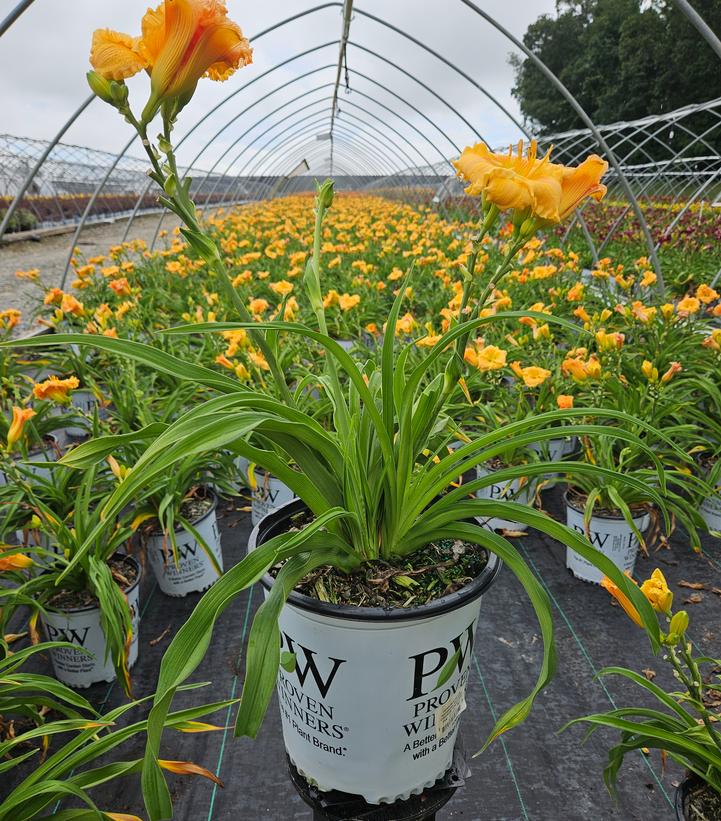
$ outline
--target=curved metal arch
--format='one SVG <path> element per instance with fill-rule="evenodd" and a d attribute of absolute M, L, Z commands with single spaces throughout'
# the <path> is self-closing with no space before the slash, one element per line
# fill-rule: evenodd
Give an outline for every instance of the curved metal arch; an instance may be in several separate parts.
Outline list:
<path fill-rule="evenodd" d="M 675 3 L 704 38 L 715 52 L 717 56 L 721 59 L 721 41 L 707 24 L 703 18 L 691 5 L 687 0 L 674 0 Z"/>
<path fill-rule="evenodd" d="M 359 109 L 369 116 L 379 121 L 384 128 L 388 128 L 388 125 L 372 112 L 369 111 L 363 107 L 353 103 L 354 107 Z M 394 141 L 393 142 L 401 153 L 405 156 L 408 161 L 409 165 L 408 167 L 412 168 L 416 167 L 409 155 Z M 413 148 L 412 144 L 402 135 L 396 132 L 401 139 L 406 142 L 409 147 Z M 393 140 L 386 133 L 384 138 L 388 141 Z M 367 121 L 363 120 L 361 121 L 366 125 L 371 125 Z M 360 119 L 351 114 L 354 119 Z M 392 130 L 395 130 L 391 127 Z M 422 154 L 421 157 L 423 159 Z"/>
<path fill-rule="evenodd" d="M 662 292 L 666 291 L 660 263 L 649 227 L 638 202 L 616 156 L 597 127 L 575 97 L 548 66 L 522 42 L 491 16 L 480 8 L 471 0 L 459 0 L 465 5 L 491 25 L 526 55 L 562 95 L 595 136 L 618 175 L 625 194 L 631 203 L 642 229 L 657 278 L 657 287 Z"/>
<path fill-rule="evenodd" d="M 212 108 L 193 125 L 178 142 L 176 148 L 181 146 L 197 128 L 224 105 L 252 84 L 294 61 L 338 42 L 334 40 L 301 52 L 275 65 L 234 91 Z M 259 98 L 233 117 L 209 140 L 204 145 L 201 151 L 197 153 L 186 169 L 184 177 L 191 171 L 195 164 L 215 139 L 219 137 L 238 119 L 258 104 L 266 101 L 268 97 L 284 89 L 293 83 L 323 69 L 315 69 L 300 76 L 292 78 Z M 149 180 L 139 197 L 129 219 L 122 241 L 126 240 L 131 226 L 142 201 L 153 185 L 153 181 Z M 330 63 L 325 68 L 334 66 Z"/>
<path fill-rule="evenodd" d="M 389 151 L 395 149 L 394 153 L 399 157 L 404 156 L 407 162 L 412 163 L 411 159 L 397 143 L 385 134 L 385 143 L 380 140 L 378 128 L 373 132 L 369 132 L 363 129 L 368 136 L 372 135 L 377 139 L 379 143 L 384 145 Z M 262 163 L 268 160 L 268 156 L 265 154 L 252 170 L 253 174 L 258 173 Z M 359 123 L 373 127 L 373 124 L 352 115 L 346 113 L 346 117 L 350 116 L 351 118 Z M 245 171 L 255 158 L 251 158 L 238 172 L 239 180 L 241 175 Z M 263 148 L 267 147 L 273 140 L 278 138 L 279 135 L 273 135 L 267 142 Z M 272 130 L 281 124 L 276 123 L 264 132 L 265 133 Z M 245 148 L 232 162 L 229 169 L 245 151 Z M 279 151 L 282 145 L 274 147 L 274 151 Z M 390 143 L 394 147 L 392 149 L 386 144 Z M 398 167 L 402 166 L 401 162 Z M 355 126 L 359 128 L 360 126 Z"/>
<path fill-rule="evenodd" d="M 368 176 L 382 176 L 383 167 L 368 164 L 366 155 L 343 137 L 338 140 L 339 156 L 345 156 L 351 163 L 355 163 L 357 167 L 364 168 Z M 303 152 L 311 165 L 311 160 L 314 162 L 321 159 L 327 155 L 323 148 L 319 146 L 315 146 L 313 150 L 309 152 Z M 309 140 L 306 144 L 312 147 L 312 143 Z"/>
<path fill-rule="evenodd" d="M 18 192 L 10 204 L 0 224 L 0 240 L 3 237 L 12 218 L 37 174 L 51 153 L 57 146 L 64 135 L 80 116 L 96 98 L 94 94 L 87 97 L 63 125 L 46 147 L 23 181 Z"/>
<path fill-rule="evenodd" d="M 75 233 L 63 274 L 61 287 L 64 287 L 71 261 L 74 247 L 87 219 L 89 212 L 97 197 L 120 160 L 126 153 L 137 137 L 133 137 L 117 156 L 107 173 L 96 188 L 81 218 L 78 228 Z M 307 10 L 294 14 L 263 30 L 251 39 L 256 41 L 294 21 L 328 8 L 337 7 L 343 5 L 337 0 L 332 0 Z M 92 100 L 95 95 L 93 95 L 79 108 L 74 116 L 54 139 L 56 145 L 61 135 L 76 121 L 77 117 Z M 35 172 L 31 172 L 27 180 L 27 186 L 31 183 Z M 224 101 L 217 105 L 223 105 Z M 190 132 L 185 135 L 186 139 Z"/>
<path fill-rule="evenodd" d="M 6 33 L 7 31 L 32 4 L 35 0 L 23 0 L 14 7 L 0 23 L 0 37 Z"/>
<path fill-rule="evenodd" d="M 199 185 L 200 190 L 204 186 L 219 164 L 236 145 L 262 122 L 264 118 L 260 116 L 226 148 L 206 173 Z M 330 87 L 333 83 L 327 83 L 301 92 L 290 100 L 286 101 L 275 109 L 265 115 L 266 119 L 302 98 L 326 88 Z M 231 162 L 221 174 L 210 192 L 206 197 L 205 205 L 207 205 L 210 197 L 214 194 L 221 179 L 229 175 L 229 171 L 233 163 Z M 163 212 L 159 219 L 152 245 L 154 246 L 163 221 L 167 214 Z M 197 156 L 201 155 L 212 143 L 214 136 L 203 147 Z M 191 165 L 182 176 L 185 178 L 192 168 Z M 309 73 L 326 69 L 326 65 Z"/>
<path fill-rule="evenodd" d="M 437 131 L 448 141 L 455 151 L 460 152 L 461 150 L 455 142 L 445 131 L 418 108 L 400 95 L 393 91 L 384 84 L 355 69 L 350 68 L 349 71 L 350 76 L 358 76 L 377 86 L 407 106 L 417 114 Z M 358 93 L 358 89 L 353 88 L 352 93 Z"/>
<path fill-rule="evenodd" d="M 392 131 L 420 156 L 423 163 L 429 166 L 431 165 L 423 155 L 406 137 L 375 114 L 351 101 L 346 101 L 352 108 L 357 108 L 380 122 L 384 128 Z M 408 123 L 403 117 L 394 111 L 396 117 L 397 117 L 418 133 L 424 136 L 412 123 Z M 237 161 L 238 157 L 235 157 L 227 167 L 228 170 Z M 412 160 L 408 159 L 411 167 L 416 167 Z M 373 96 L 367 95 L 362 95 L 369 99 L 374 100 Z M 442 154 L 436 146 L 437 151 Z M 241 156 L 244 151 L 239 156 Z"/>
<path fill-rule="evenodd" d="M 388 175 L 388 172 L 395 173 L 397 169 L 390 163 L 388 159 L 378 154 L 370 143 L 356 133 L 350 131 L 344 126 L 338 126 L 338 133 L 342 135 L 346 145 L 350 147 L 358 146 L 358 156 L 368 157 L 375 165 L 364 162 L 361 167 L 367 176 L 381 176 Z M 286 168 L 290 170 L 302 159 L 318 153 L 309 149 L 315 148 L 322 152 L 323 147 L 309 137 L 308 133 L 294 136 L 301 137 L 303 141 L 298 144 L 288 148 L 284 158 Z M 287 176 L 287 171 L 279 171 L 277 176 Z M 361 148 L 365 149 L 369 154 L 361 154 Z"/>
<path fill-rule="evenodd" d="M 307 157 L 306 144 L 300 146 L 291 157 L 283 157 L 273 169 L 271 173 L 273 176 L 285 173 L 285 169 L 291 169 L 300 159 Z M 358 140 L 358 133 L 348 130 L 346 122 L 342 126 L 336 123 L 337 133 L 341 135 L 348 140 L 350 144 L 355 144 Z M 408 169 L 404 165 L 401 169 L 393 171 L 393 174 L 380 174 L 375 172 L 369 176 L 376 178 L 384 178 L 388 180 L 398 179 L 403 180 L 403 171 Z M 399 190 L 404 191 L 406 196 L 410 195 L 411 187 L 405 184 L 398 186 Z M 316 152 L 316 156 L 323 157 L 323 151 L 321 146 Z"/>
<path fill-rule="evenodd" d="M 330 115 L 326 112 L 322 112 L 320 118 L 309 123 L 293 133 L 284 136 L 282 142 L 274 147 L 275 151 L 283 150 L 284 158 L 287 164 L 288 169 L 292 170 L 303 157 L 299 152 L 305 151 L 305 146 L 309 144 L 308 137 L 313 132 L 317 133 L 318 127 L 329 123 Z M 388 158 L 380 154 L 379 149 L 363 137 L 354 132 L 353 138 L 362 143 L 368 150 L 373 152 L 376 159 L 381 165 L 395 173 L 396 168 Z M 267 161 L 269 157 L 265 156 L 256 164 L 256 168 L 262 163 Z M 294 144 L 299 139 L 307 140 L 300 145 Z M 249 176 L 255 176 L 258 172 L 252 169 Z M 345 127 L 343 132 L 350 136 L 352 132 L 346 132 Z M 280 170 L 276 176 L 281 176 Z M 278 139 L 275 134 L 273 139 Z M 317 145 L 317 140 L 312 142 Z M 265 176 L 274 176 L 269 174 Z"/>
<path fill-rule="evenodd" d="M 386 145 L 380 142 L 377 136 L 371 132 L 366 132 L 359 127 L 354 125 L 353 127 L 360 130 L 353 132 L 354 138 L 362 141 L 366 145 L 373 148 L 377 155 L 383 159 L 392 171 L 394 176 L 405 167 L 400 160 L 400 155 L 396 155 L 395 159 L 398 165 L 394 166 L 391 158 L 387 157 L 384 152 Z M 311 129 L 316 129 L 329 120 L 328 115 L 310 124 L 305 126 L 298 132 L 283 138 L 282 142 L 273 147 L 274 154 L 282 150 L 285 152 L 289 150 L 288 144 L 300 134 L 306 135 Z M 256 169 L 259 169 L 264 162 L 268 162 L 270 155 L 265 154 L 256 165 Z M 378 144 L 371 143 L 369 139 L 366 139 L 365 135 L 376 140 Z M 254 176 L 258 171 L 251 169 L 251 176 Z M 276 135 L 271 139 L 278 139 Z M 383 145 L 383 150 L 378 146 Z"/>
<path fill-rule="evenodd" d="M 523 133 L 530 138 L 529 134 L 524 126 L 516 119 L 506 107 L 481 85 L 452 62 L 429 46 L 398 27 L 369 12 L 356 8 L 356 13 L 371 20 L 405 38 L 436 58 L 460 75 L 484 95 L 491 102 Z"/>
<path fill-rule="evenodd" d="M 367 75 L 356 70 L 352 70 L 354 74 L 362 77 L 378 86 L 388 93 L 403 101 L 418 114 L 425 119 L 443 135 L 457 151 L 458 147 L 452 139 L 441 129 L 414 106 L 409 103 L 390 89 Z M 436 150 L 438 150 L 440 155 L 446 159 L 442 152 L 436 146 Z M 383 104 L 371 97 L 377 104 L 383 106 Z M 358 92 L 362 96 L 366 96 L 362 92 Z"/>
<path fill-rule="evenodd" d="M 676 159 L 687 152 L 690 148 L 698 142 L 701 142 L 709 147 L 705 140 L 705 136 L 721 126 L 721 115 L 714 111 L 717 121 L 700 135 L 694 135 L 694 139 L 685 146 L 679 151 L 673 151 L 673 159 Z M 599 248 L 599 254 L 602 253 L 625 218 L 631 206 L 630 202 L 616 220 L 609 230 L 608 234 L 603 240 Z M 661 176 L 663 172 L 659 170 L 656 175 L 649 180 L 640 190 L 638 194 L 644 194 Z M 660 243 L 656 242 L 655 246 L 656 250 L 660 248 Z M 667 127 L 668 122 L 665 122 L 661 128 L 661 130 Z M 690 134 L 694 134 L 688 129 L 684 129 Z M 678 196 L 674 198 L 674 202 L 678 202 Z M 673 121 L 675 126 L 679 126 L 676 121 Z M 644 145 L 646 141 L 640 144 Z"/>
<path fill-rule="evenodd" d="M 417 77 L 383 55 L 367 47 L 349 40 L 349 45 L 361 50 L 379 59 L 392 67 L 419 85 L 444 105 L 462 121 L 476 136 L 481 141 L 490 149 L 490 145 L 473 124 L 468 121 L 458 110 L 441 95 L 428 85 Z"/>

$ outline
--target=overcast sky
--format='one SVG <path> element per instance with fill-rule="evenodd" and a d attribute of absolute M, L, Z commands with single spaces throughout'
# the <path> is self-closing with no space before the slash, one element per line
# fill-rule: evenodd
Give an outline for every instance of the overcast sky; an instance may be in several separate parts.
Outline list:
<path fill-rule="evenodd" d="M 264 29 L 316 4 L 306 0 L 226 0 L 231 17 L 240 24 L 254 47 L 254 62 L 222 84 L 205 81 L 183 115 L 176 140 L 232 91 L 241 91 L 201 125 L 182 146 L 180 159 L 206 169 L 218 162 L 218 170 L 253 170 L 260 161 L 277 170 L 305 155 L 317 169 L 326 146 L 316 136 L 326 132 L 342 19 L 339 7 L 316 12 L 259 38 Z M 357 13 L 352 22 L 348 60 L 351 94 L 340 94 L 339 144 L 338 164 L 375 170 L 441 160 L 476 139 L 468 126 L 442 102 L 453 106 L 493 145 L 519 138 L 518 128 L 501 109 L 463 77 L 402 36 Z M 37 0 L 0 40 L 0 133 L 43 139 L 52 137 L 88 94 L 84 79 L 92 30 L 101 26 L 136 34 L 147 3 L 142 0 Z M 510 93 L 514 74 L 507 61 L 513 45 L 458 0 L 358 0 L 357 8 L 383 18 L 452 61 L 519 120 L 518 108 Z M 117 152 L 133 135 L 115 112 L 95 100 L 62 141 Z M 478 0 L 479 5 L 519 38 L 539 14 L 553 12 L 554 0 Z M 404 74 L 358 46 L 378 52 L 434 89 L 441 101 Z M 131 81 L 131 99 L 140 110 L 147 92 L 147 76 Z M 263 72 L 305 50 L 333 42 L 257 80 Z M 14 7 L 17 0 L 0 0 L 0 19 Z M 326 66 L 305 79 L 293 80 L 301 74 Z M 283 143 L 287 128 L 299 136 Z M 398 97 L 372 83 L 372 79 L 389 87 Z M 371 132 L 382 131 L 382 148 Z M 287 81 L 293 81 L 283 92 L 274 90 Z M 129 153 L 140 155 L 137 145 Z"/>

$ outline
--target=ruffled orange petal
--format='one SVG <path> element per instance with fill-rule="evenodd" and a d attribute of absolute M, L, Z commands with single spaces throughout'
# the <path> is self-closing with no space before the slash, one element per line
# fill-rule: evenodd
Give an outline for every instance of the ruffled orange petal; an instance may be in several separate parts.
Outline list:
<path fill-rule="evenodd" d="M 533 205 L 533 199 L 528 180 L 510 169 L 496 168 L 489 173 L 485 190 L 487 201 L 494 203 L 500 210 L 512 209 L 523 210 Z"/>
<path fill-rule="evenodd" d="M 480 195 L 485 187 L 488 175 L 494 167 L 498 167 L 497 163 L 492 162 L 490 153 L 484 144 L 480 143 L 470 147 L 465 148 L 460 157 L 452 163 L 458 174 L 470 184 L 466 189 L 466 193 L 473 196 Z"/>
<path fill-rule="evenodd" d="M 589 197 L 599 201 L 606 193 L 607 187 L 599 182 L 608 169 L 608 163 L 597 155 L 592 155 L 587 158 L 577 168 L 567 169 L 562 181 L 562 192 L 560 211 L 560 218 L 562 219 L 569 215 L 583 200 Z"/>
<path fill-rule="evenodd" d="M 142 37 L 140 43 L 140 51 L 146 59 L 148 66 L 154 66 L 164 46 L 166 37 L 165 20 L 165 5 L 163 1 L 156 9 L 148 9 L 142 20 L 141 28 L 142 32 Z"/>
<path fill-rule="evenodd" d="M 226 80 L 237 68 L 252 63 L 252 50 L 247 39 L 243 35 L 240 27 L 229 19 L 225 19 L 210 26 L 203 32 L 188 59 L 178 83 L 180 85 L 194 77 L 208 76 L 215 80 Z"/>
<path fill-rule="evenodd" d="M 143 56 L 139 53 L 139 39 L 125 34 L 106 29 L 99 29 L 94 32 L 92 40 L 90 59 L 91 64 L 97 73 L 106 79 L 120 81 L 133 76 L 146 67 L 147 63 Z"/>
<path fill-rule="evenodd" d="M 558 221 L 562 195 L 562 186 L 560 181 L 550 176 L 542 176 L 536 179 L 529 179 L 528 184 L 533 196 L 533 211 L 536 216 L 549 220 Z"/>
<path fill-rule="evenodd" d="M 151 82 L 154 94 L 159 98 L 176 96 L 181 91 L 188 90 L 178 86 L 177 78 L 186 60 L 186 53 L 197 31 L 198 19 L 198 3 L 193 0 L 166 0 L 164 9 L 165 31 L 162 49 L 152 67 Z"/>

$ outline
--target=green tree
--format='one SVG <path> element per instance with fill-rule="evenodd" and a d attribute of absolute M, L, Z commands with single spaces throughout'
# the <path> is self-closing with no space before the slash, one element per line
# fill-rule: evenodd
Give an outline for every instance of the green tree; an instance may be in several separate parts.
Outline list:
<path fill-rule="evenodd" d="M 654 0 L 650 3 L 638 0 L 558 0 L 555 16 L 543 15 L 528 27 L 523 42 L 557 75 L 596 123 L 609 123 L 648 116 L 721 96 L 721 62 L 673 0 Z M 545 134 L 583 127 L 583 123 L 571 107 L 531 60 L 512 56 L 511 61 L 515 69 L 514 95 L 518 100 L 525 119 L 538 131 Z M 714 30 L 721 32 L 721 2 L 717 0 L 694 0 L 694 6 Z M 649 159 L 647 154 L 668 156 L 668 150 L 652 139 L 636 159 L 639 163 Z M 690 141 L 680 128 L 662 135 L 677 150 Z M 709 115 L 699 116 L 700 128 L 713 122 Z M 711 147 L 721 147 L 721 135 L 712 137 Z"/>

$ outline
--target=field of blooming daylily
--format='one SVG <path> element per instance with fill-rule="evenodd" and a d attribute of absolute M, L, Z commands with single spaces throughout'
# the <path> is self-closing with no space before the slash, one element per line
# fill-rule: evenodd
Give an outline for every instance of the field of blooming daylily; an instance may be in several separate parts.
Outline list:
<path fill-rule="evenodd" d="M 624 411 L 665 431 L 691 459 L 683 464 L 671 450 L 666 455 L 669 481 L 676 491 L 674 511 L 697 546 L 696 529 L 704 526 L 695 510 L 709 493 L 702 481 L 717 462 L 721 433 L 721 297 L 699 276 L 677 277 L 677 293 L 661 296 L 646 257 L 623 264 L 607 256 L 594 268 L 583 268 L 580 252 L 560 247 L 552 231 L 548 237 L 531 239 L 481 315 L 512 314 L 469 340 L 464 355 L 470 371 L 456 393 L 454 420 L 458 439 L 545 411 L 585 407 Z M 356 357 L 375 357 L 383 336 L 390 331 L 407 347 L 409 360 L 423 356 L 459 315 L 464 267 L 469 258 L 475 225 L 469 219 L 445 220 L 435 212 L 378 197 L 338 195 L 324 227 L 321 246 L 323 298 L 330 334 L 354 347 Z M 177 234 L 162 235 L 160 247 L 152 252 L 138 240 L 115 246 L 105 256 L 86 259 L 78 252 L 73 259 L 74 277 L 66 291 L 43 287 L 39 271 L 19 271 L 16 275 L 38 286 L 37 322 L 50 328 L 148 342 L 271 393 L 268 361 L 242 328 L 213 335 L 166 337 L 161 330 L 182 323 L 224 321 L 229 310 L 215 276 Z M 206 225 L 220 244 L 235 290 L 256 320 L 291 319 L 315 325 L 301 282 L 314 230 L 310 197 L 296 196 L 214 213 Z M 200 398 L 202 390 L 179 386 L 133 366 L 114 367 L 108 379 L 108 353 L 91 356 L 51 353 L 48 371 L 66 387 L 53 394 L 29 378 L 14 379 L 22 365 L 6 359 L 3 390 L 8 420 L 12 406 L 36 411 L 45 433 L 72 405 L 68 397 L 75 390 L 93 392 L 104 418 L 86 416 L 79 424 L 129 432 L 157 418 L 172 419 Z M 276 341 L 280 363 L 301 397 L 323 418 L 329 408 L 316 398 L 311 373 L 324 352 L 291 333 Z M 577 458 L 642 478 L 649 467 L 648 456 L 631 448 L 609 447 L 608 440 L 589 438 L 581 442 Z M 485 240 L 474 270 L 479 278 L 502 258 L 513 229 L 510 223 Z M 607 508 L 623 507 L 612 488 L 579 487 L 578 492 Z M 395 328 L 387 329 L 386 320 L 399 287 L 405 287 L 403 307 Z M 500 461 L 514 465 L 532 460 L 528 453 L 506 453 Z M 587 218 L 610 218 L 596 206 L 585 210 Z M 8 329 L 18 320 L 14 312 L 3 313 Z M 534 316 L 512 317 L 516 311 L 532 311 Z M 629 506 L 649 500 L 630 498 Z"/>

